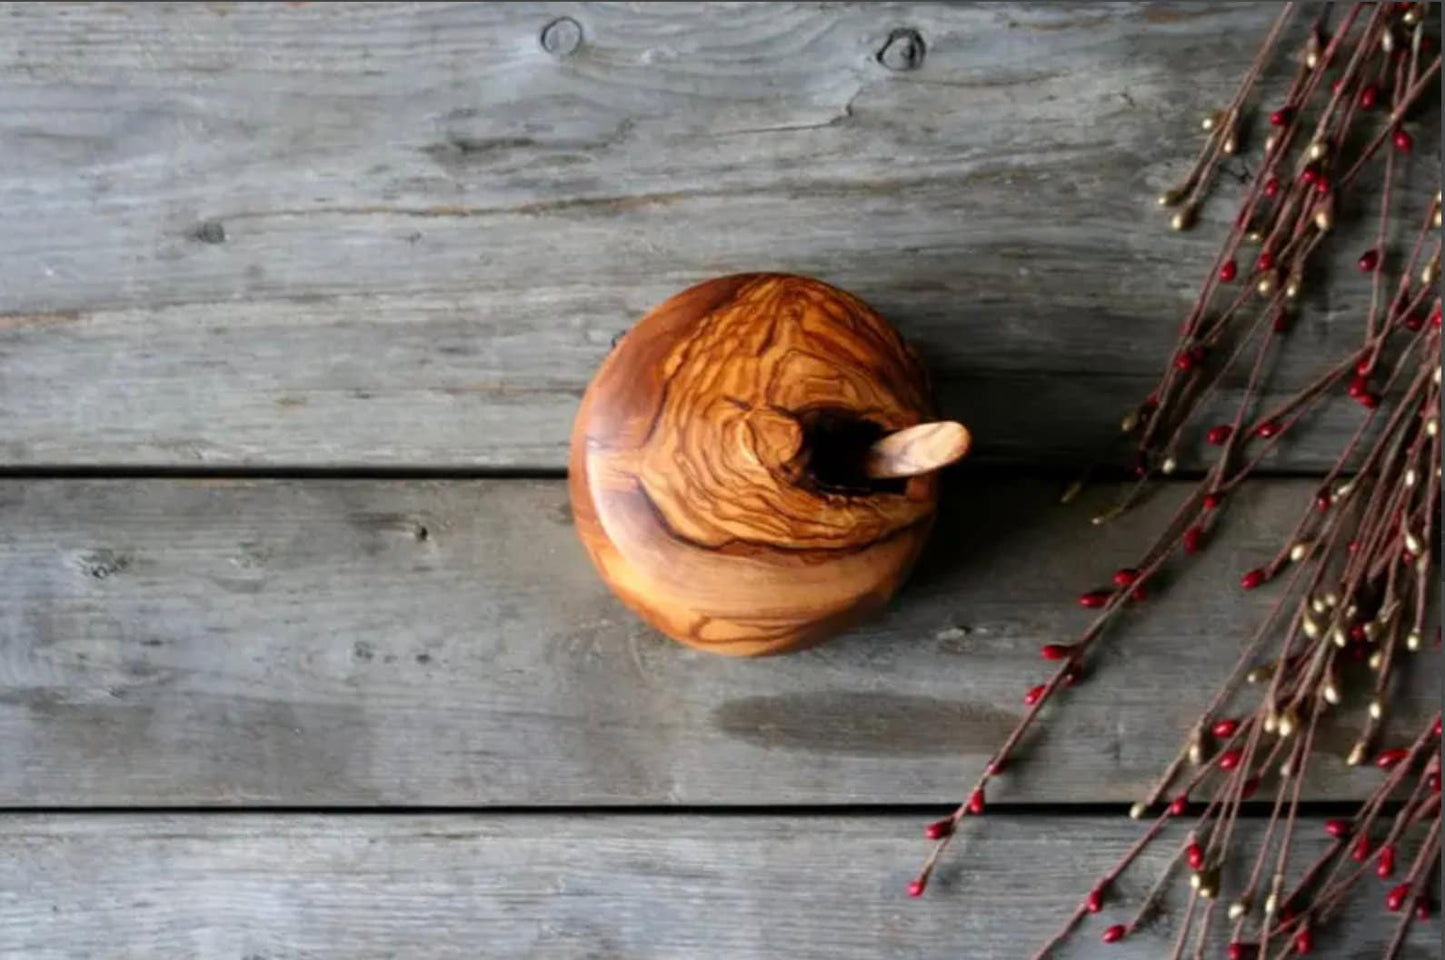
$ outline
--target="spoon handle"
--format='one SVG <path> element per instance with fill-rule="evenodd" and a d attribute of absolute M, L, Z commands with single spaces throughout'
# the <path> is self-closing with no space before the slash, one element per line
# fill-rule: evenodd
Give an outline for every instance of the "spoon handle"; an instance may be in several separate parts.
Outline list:
<path fill-rule="evenodd" d="M 969 431 L 961 424 L 950 420 L 922 424 L 895 432 L 877 441 L 869 448 L 864 465 L 864 474 L 873 479 L 910 477 L 938 470 L 961 458 L 969 449 L 971 438 Z"/>

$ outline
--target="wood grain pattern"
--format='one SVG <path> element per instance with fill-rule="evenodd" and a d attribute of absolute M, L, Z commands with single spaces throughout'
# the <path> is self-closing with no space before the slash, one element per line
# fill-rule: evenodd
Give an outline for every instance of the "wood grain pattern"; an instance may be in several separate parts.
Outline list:
<path fill-rule="evenodd" d="M 1088 619 L 1073 598 L 1132 561 L 1184 492 L 1166 490 L 1119 524 L 1097 529 L 1086 521 L 1114 491 L 1092 491 L 1071 507 L 1058 506 L 1059 483 L 1014 477 L 962 478 L 945 492 L 931 544 L 894 605 L 864 625 L 813 650 L 762 662 L 709 656 L 662 639 L 607 594 L 577 541 L 563 481 L 0 481 L 0 805 L 693 805 L 951 802 L 1023 710 L 1022 694 L 1044 676 L 1038 645 L 1071 637 Z M 1237 591 L 1238 574 L 1274 551 L 1314 492 L 1308 480 L 1266 483 L 1230 499 L 1223 535 L 1104 641 L 1089 674 L 990 797 L 993 802 L 1133 802 L 1179 745 L 1245 636 L 1273 601 L 1273 590 Z M 1307 798 L 1358 797 L 1377 773 L 1342 766 L 1368 694 L 1353 687 L 1320 742 L 1331 759 L 1311 768 Z M 1439 707 L 1439 657 L 1421 656 L 1401 678 L 1389 729 L 1401 732 Z"/>
<path fill-rule="evenodd" d="M 10 960 L 67 960 L 96 956 L 153 960 L 295 960 L 339 956 L 360 960 L 415 956 L 451 960 L 475 958 L 760 960 L 784 955 L 805 960 L 1016 960 L 1029 954 L 1136 835 L 1139 826 L 1120 818 L 994 816 L 966 826 L 966 862 L 938 873 L 927 899 L 909 902 L 902 891 L 921 849 L 919 816 L 609 816 L 568 814 L 495 816 L 7 816 L 0 822 L 0 956 Z M 1340 920 L 1319 935 L 1321 960 L 1380 957 L 1395 920 L 1379 906 L 1380 887 L 1369 881 Z M 1056 960 L 1155 960 L 1166 955 L 1179 917 L 1176 903 L 1149 929 L 1111 947 L 1097 941 L 1104 924 L 1127 919 L 1127 909 L 1113 901 Z M 1122 897 L 1138 898 L 1163 865 L 1163 847 L 1152 851 L 1115 888 Z M 1439 927 L 1417 923 L 1400 960 L 1439 958 Z M 1305 820 L 1297 844 L 1302 859 L 1323 846 L 1318 820 Z M 1247 843 L 1260 825 L 1244 822 L 1238 838 Z"/>
<path fill-rule="evenodd" d="M 603 579 L 634 611 L 673 639 L 711 652 L 742 656 L 780 653 L 817 642 L 881 608 L 911 569 L 931 527 L 938 500 L 937 473 L 920 474 L 890 487 L 873 483 L 864 472 L 869 449 L 877 437 L 916 426 L 933 416 L 926 374 L 894 330 L 862 301 L 817 280 L 787 275 L 757 274 L 715 278 L 671 297 L 644 317 L 605 361 L 583 398 L 570 443 L 569 488 L 579 536 Z"/>
<path fill-rule="evenodd" d="M 615 336 L 665 296 L 715 274 L 771 268 L 817 276 L 858 294 L 894 323 L 934 372 L 942 412 L 971 426 L 981 460 L 1076 466 L 1108 443 L 1122 412 L 1146 394 L 1232 210 L 1222 201 L 1193 234 L 1169 236 L 1152 197 L 1182 173 L 1197 145 L 1199 116 L 1228 99 L 1274 12 L 1273 4 L 672 4 L 665 8 L 606 4 L 17 4 L 0 5 L 0 464 L 500 467 L 561 470 L 578 398 Z M 1328 295 L 1312 286 L 1277 384 L 1296 385 L 1357 342 L 1369 289 L 1351 265 L 1366 242 L 1345 223 L 1327 250 Z M 1347 401 L 1321 419 L 1322 433 L 1281 450 L 1283 468 L 1318 469 L 1359 414 Z M 1418 198 L 1439 137 L 1436 117 L 1424 117 L 1406 173 Z M 890 35 L 908 27 L 924 41 L 921 60 L 885 54 Z M 544 27 L 571 17 L 574 43 L 539 43 Z"/>

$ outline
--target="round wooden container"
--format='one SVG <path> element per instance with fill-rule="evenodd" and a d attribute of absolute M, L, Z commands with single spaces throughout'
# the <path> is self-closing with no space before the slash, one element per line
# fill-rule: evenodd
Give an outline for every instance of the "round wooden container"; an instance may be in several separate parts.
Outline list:
<path fill-rule="evenodd" d="M 930 421 L 933 411 L 924 369 L 896 332 L 862 300 L 817 280 L 778 273 L 722 277 L 692 287 L 658 306 L 627 333 L 604 362 L 584 395 L 571 438 L 569 486 L 578 533 L 604 580 L 627 604 L 658 629 L 689 646 L 734 656 L 779 653 L 821 639 L 885 602 L 903 580 L 925 541 L 939 498 L 936 472 L 883 481 L 869 464 L 889 434 Z"/>

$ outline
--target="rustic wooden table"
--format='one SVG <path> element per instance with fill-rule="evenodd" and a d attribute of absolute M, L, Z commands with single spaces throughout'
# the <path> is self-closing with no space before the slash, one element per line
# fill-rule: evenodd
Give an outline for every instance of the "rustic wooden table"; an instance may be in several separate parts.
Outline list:
<path fill-rule="evenodd" d="M 1229 211 L 1219 203 L 1195 234 L 1169 235 L 1151 198 L 1188 164 L 1204 110 L 1227 99 L 1274 12 L 1274 5 L 582 4 L 205 4 L 0 5 L 0 806 L 0 956 L 8 958 L 630 957 L 1024 958 L 1137 831 L 1122 813 L 1169 757 L 1267 599 L 1221 588 L 1280 537 L 1351 410 L 1325 414 L 1317 437 L 1286 449 L 1235 516 L 1233 535 L 1106 645 L 1093 676 L 1037 741 L 925 901 L 902 893 L 925 848 L 918 826 L 954 800 L 1020 711 L 1019 693 L 1039 676 L 1034 649 L 1079 627 L 1068 598 L 1132 556 L 1182 488 L 1103 530 L 1085 522 L 1107 491 L 1058 507 L 1059 478 L 1108 446 L 1121 412 L 1146 392 Z M 716 659 L 662 641 L 606 594 L 574 539 L 562 477 L 567 432 L 580 392 L 613 338 L 656 301 L 710 275 L 762 268 L 817 275 L 865 297 L 917 344 L 937 376 L 944 409 L 975 429 L 977 452 L 953 482 L 939 533 L 918 575 L 886 616 L 816 651 L 765 662 Z M 1356 334 L 1360 297 L 1347 288 L 1307 309 L 1277 384 L 1294 385 Z M 1361 796 L 1370 777 L 1330 762 L 1308 781 L 1310 809 Z M 1161 957 L 1172 915 L 1149 933 L 1107 949 L 1088 935 L 1062 957 Z M 1363 902 L 1331 957 L 1372 956 L 1391 927 Z M 1439 703 L 1433 665 L 1403 697 L 1418 715 Z M 1424 926 L 1406 953 L 1439 957 L 1438 928 Z"/>

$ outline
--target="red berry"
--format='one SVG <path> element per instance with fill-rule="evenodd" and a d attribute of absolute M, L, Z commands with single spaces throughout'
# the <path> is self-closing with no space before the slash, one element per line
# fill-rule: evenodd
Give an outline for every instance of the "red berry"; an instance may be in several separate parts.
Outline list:
<path fill-rule="evenodd" d="M 1361 272 L 1368 273 L 1374 272 L 1378 267 L 1380 262 L 1380 255 L 1379 250 L 1375 248 L 1371 248 L 1363 253 L 1356 262 Z"/>
<path fill-rule="evenodd" d="M 1288 124 L 1293 114 L 1292 108 L 1288 106 L 1284 106 L 1272 111 L 1269 117 L 1269 121 L 1272 126 L 1282 127 Z"/>
<path fill-rule="evenodd" d="M 1187 794 L 1181 794 L 1173 799 L 1168 809 L 1171 816 L 1182 816 L 1187 812 L 1188 802 L 1188 798 Z"/>
<path fill-rule="evenodd" d="M 1425 318 L 1418 313 L 1413 312 L 1404 317 L 1403 324 L 1408 331 L 1417 332 L 1423 328 L 1425 323 Z"/>
<path fill-rule="evenodd" d="M 1368 377 L 1373 371 L 1375 360 L 1375 354 L 1368 354 L 1360 359 L 1355 366 L 1355 372 L 1360 377 Z"/>
<path fill-rule="evenodd" d="M 1137 570 L 1132 568 L 1121 568 L 1114 573 L 1112 580 L 1118 587 L 1128 587 L 1134 584 L 1138 578 L 1139 574 Z"/>
<path fill-rule="evenodd" d="M 1252 960 L 1256 955 L 1257 945 L 1244 943 L 1235 941 L 1229 944 L 1227 948 L 1227 954 L 1228 960 Z"/>
<path fill-rule="evenodd" d="M 1399 912 L 1402 908 L 1410 892 L 1410 883 L 1402 883 L 1392 888 L 1388 893 L 1385 902 L 1387 910 L 1391 912 Z"/>
<path fill-rule="evenodd" d="M 1300 929 L 1295 935 L 1293 943 L 1295 951 L 1298 955 L 1306 955 L 1312 952 L 1314 944 L 1313 938 L 1309 928 L 1306 926 Z"/>
<path fill-rule="evenodd" d="M 1382 752 L 1376 757 L 1375 764 L 1379 769 L 1386 770 L 1393 768 L 1409 756 L 1409 750 L 1405 748 L 1392 748 Z"/>
<path fill-rule="evenodd" d="M 1212 427 L 1207 431 L 1206 440 L 1210 445 L 1219 446 L 1227 442 L 1233 432 L 1232 426 L 1227 424 L 1220 424 Z"/>
<path fill-rule="evenodd" d="M 1359 541 L 1355 539 L 1351 539 L 1347 544 L 1347 551 L 1351 556 L 1358 552 L 1360 546 Z"/>
<path fill-rule="evenodd" d="M 1319 172 L 1312 164 L 1305 167 L 1301 174 L 1300 179 L 1303 184 L 1307 186 L 1314 184 L 1319 176 Z"/>
<path fill-rule="evenodd" d="M 1142 602 L 1148 599 L 1148 592 L 1146 588 L 1143 584 L 1138 584 L 1133 587 L 1130 592 L 1130 599 L 1135 602 Z"/>
<path fill-rule="evenodd" d="M 920 878 L 910 881 L 907 887 L 908 896 L 915 898 L 921 897 L 925 891 L 926 885 L 926 880 Z"/>
<path fill-rule="evenodd" d="M 1247 799 L 1256 793 L 1260 785 L 1261 781 L 1259 777 L 1251 777 L 1241 786 L 1241 799 Z"/>
<path fill-rule="evenodd" d="M 968 814 L 979 815 L 983 813 L 985 809 L 985 796 L 983 788 L 979 788 L 974 790 L 970 796 L 967 807 Z"/>
<path fill-rule="evenodd" d="M 1043 645 L 1040 649 L 1040 656 L 1047 661 L 1060 661 L 1068 658 L 1072 656 L 1074 649 L 1072 645 L 1053 643 Z"/>
<path fill-rule="evenodd" d="M 1023 701 L 1026 706 L 1033 706 L 1043 699 L 1047 688 L 1045 684 L 1040 684 L 1029 689 L 1024 696 Z"/>
<path fill-rule="evenodd" d="M 1266 250 L 1260 253 L 1257 263 L 1258 270 L 1263 271 L 1267 271 L 1273 268 L 1275 263 L 1275 259 L 1272 253 Z"/>
<path fill-rule="evenodd" d="M 1361 109 L 1368 110 L 1374 108 L 1378 102 L 1379 92 L 1378 86 L 1371 84 L 1362 89 L 1359 96 L 1359 105 Z"/>
<path fill-rule="evenodd" d="M 1190 869 L 1197 871 L 1203 867 L 1204 863 L 1204 853 L 1202 847 L 1197 843 L 1190 843 L 1185 851 L 1186 861 Z"/>
<path fill-rule="evenodd" d="M 953 822 L 951 818 L 945 818 L 929 824 L 925 827 L 925 835 L 928 840 L 937 840 L 947 836 L 953 832 L 954 826 Z"/>
<path fill-rule="evenodd" d="M 1358 375 L 1351 379 L 1346 393 L 1352 398 L 1357 399 L 1369 392 L 1368 380 L 1364 377 Z"/>
<path fill-rule="evenodd" d="M 1237 262 L 1233 259 L 1229 259 L 1222 264 L 1218 274 L 1220 281 L 1227 283 L 1231 282 L 1236 278 L 1237 272 Z"/>
<path fill-rule="evenodd" d="M 1430 321 L 1433 326 L 1438 329 L 1442 327 L 1442 309 L 1440 305 L 1437 305 L 1434 309 L 1430 317 Z"/>
<path fill-rule="evenodd" d="M 1214 510 L 1218 508 L 1222 502 L 1222 496 L 1216 493 L 1210 493 L 1203 496 L 1202 505 L 1205 510 Z"/>
<path fill-rule="evenodd" d="M 1274 198 L 1277 194 L 1279 190 L 1279 181 L 1277 177 L 1271 176 L 1266 181 L 1263 188 L 1264 195 L 1269 198 Z"/>
<path fill-rule="evenodd" d="M 1110 944 L 1115 943 L 1123 939 L 1127 932 L 1126 928 L 1120 924 L 1116 924 L 1107 928 L 1103 933 L 1101 938 L 1103 943 Z"/>
<path fill-rule="evenodd" d="M 1426 899 L 1422 898 L 1416 903 L 1415 914 L 1416 919 L 1422 921 L 1427 921 L 1431 918 L 1432 912 L 1431 904 Z"/>
<path fill-rule="evenodd" d="M 1380 398 L 1378 394 L 1368 391 L 1355 398 L 1359 404 L 1367 409 L 1374 409 L 1378 407 L 1380 402 Z"/>
<path fill-rule="evenodd" d="M 1086 609 L 1099 609 L 1107 605 L 1111 595 L 1107 591 L 1095 590 L 1081 594 L 1078 601 L 1080 606 Z"/>
<path fill-rule="evenodd" d="M 1249 571 L 1242 576 L 1240 583 L 1241 588 L 1247 590 L 1253 590 L 1265 583 L 1267 576 L 1264 570 L 1257 568 Z"/>
<path fill-rule="evenodd" d="M 1442 718 L 1437 716 L 1437 718 L 1432 729 L 1433 736 L 1435 736 L 1438 740 L 1442 735 Z M 1439 646 L 1441 638 L 1441 631 L 1437 630 L 1437 641 L 1436 645 Z"/>
<path fill-rule="evenodd" d="M 1321 195 L 1327 194 L 1330 190 L 1332 185 L 1330 181 L 1326 175 L 1320 173 L 1314 181 L 1314 188 L 1317 193 Z"/>
<path fill-rule="evenodd" d="M 1071 688 L 1077 683 L 1081 675 L 1081 672 L 1076 664 L 1070 664 L 1065 670 L 1062 677 L 1062 685 L 1066 688 Z"/>
<path fill-rule="evenodd" d="M 1362 863 L 1368 859 L 1370 854 L 1370 844 L 1367 836 L 1362 835 L 1357 840 L 1352 850 L 1351 855 L 1352 859 Z"/>
<path fill-rule="evenodd" d="M 1186 372 L 1192 369 L 1194 365 L 1193 359 L 1189 352 L 1182 352 L 1175 357 L 1175 368 L 1183 372 Z"/>
<path fill-rule="evenodd" d="M 1196 525 L 1187 529 L 1183 535 L 1182 542 L 1184 550 L 1189 554 L 1196 554 L 1202 546 L 1203 531 L 1202 527 Z"/>
<path fill-rule="evenodd" d="M 1276 421 L 1271 420 L 1261 423 L 1255 430 L 1255 434 L 1260 437 L 1265 439 L 1269 439 L 1278 435 L 1281 430 L 1281 425 Z"/>
<path fill-rule="evenodd" d="M 1314 503 L 1317 509 L 1324 512 L 1330 508 L 1332 501 L 1329 493 L 1325 491 L 1321 491 L 1316 495 Z"/>
<path fill-rule="evenodd" d="M 1397 128 L 1392 135 L 1392 140 L 1395 147 L 1401 152 L 1410 152 L 1413 147 L 1413 138 L 1404 128 Z"/>
<path fill-rule="evenodd" d="M 1435 793 L 1441 793 L 1441 774 L 1438 772 L 1431 772 L 1426 779 L 1426 785 L 1428 789 Z"/>
<path fill-rule="evenodd" d="M 1220 769 L 1226 771 L 1231 771 L 1238 766 L 1242 758 L 1242 752 L 1236 749 L 1227 751 L 1220 756 L 1218 761 Z"/>
<path fill-rule="evenodd" d="M 1240 723 L 1235 719 L 1230 718 L 1218 720 L 1212 727 L 1211 731 L 1215 737 L 1222 739 L 1227 739 L 1233 736 L 1237 731 Z"/>
<path fill-rule="evenodd" d="M 1393 876 L 1395 867 L 1395 850 L 1393 846 L 1388 844 L 1380 849 L 1376 865 L 1376 874 L 1381 879 L 1388 879 Z"/>
<path fill-rule="evenodd" d="M 1103 904 L 1103 893 L 1101 889 L 1095 888 L 1088 893 L 1084 904 L 1085 908 L 1088 912 L 1097 914 L 1101 911 Z"/>

